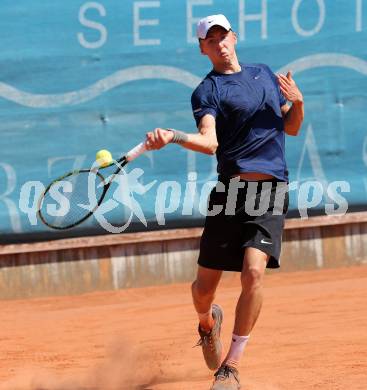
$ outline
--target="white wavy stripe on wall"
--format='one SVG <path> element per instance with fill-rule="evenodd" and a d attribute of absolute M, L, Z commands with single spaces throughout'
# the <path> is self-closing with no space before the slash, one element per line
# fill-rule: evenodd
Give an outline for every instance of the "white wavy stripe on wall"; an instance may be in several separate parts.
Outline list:
<path fill-rule="evenodd" d="M 160 79 L 172 81 L 182 84 L 192 89 L 196 87 L 201 81 L 199 77 L 179 68 L 167 66 L 137 66 L 118 71 L 104 78 L 88 87 L 75 91 L 59 94 L 35 94 L 19 90 L 5 83 L 0 82 L 0 97 L 27 107 L 38 108 L 46 108 L 76 105 L 89 101 L 112 89 L 129 82 L 146 79 Z M 305 70 L 320 67 L 339 67 L 348 68 L 367 75 L 367 61 L 350 55 L 334 53 L 321 53 L 300 58 L 280 68 L 278 72 L 284 73 L 290 69 L 296 74 Z"/>
<path fill-rule="evenodd" d="M 187 71 L 178 68 L 165 66 L 138 66 L 118 71 L 107 77 L 95 83 L 88 87 L 76 91 L 59 94 L 35 94 L 22 91 L 4 83 L 0 82 L 0 96 L 6 99 L 27 107 L 38 108 L 46 108 L 75 105 L 89 101 L 114 88 L 129 82 L 146 79 L 161 79 L 168 80 L 183 84 L 190 88 L 194 88 L 200 83 L 201 79 Z"/>
<path fill-rule="evenodd" d="M 361 73 L 367 76 L 367 61 L 357 57 L 349 55 L 334 53 L 322 53 L 318 54 L 302 57 L 282 67 L 278 71 L 278 73 L 285 73 L 289 70 L 291 70 L 295 73 L 298 73 L 307 70 L 319 67 L 341 67 L 351 69 Z"/>

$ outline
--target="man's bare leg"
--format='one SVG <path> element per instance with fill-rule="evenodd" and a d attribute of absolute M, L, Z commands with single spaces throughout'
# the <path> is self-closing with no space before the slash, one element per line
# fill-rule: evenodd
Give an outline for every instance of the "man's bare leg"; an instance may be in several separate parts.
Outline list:
<path fill-rule="evenodd" d="M 254 326 L 258 318 L 261 308 L 263 300 L 263 278 L 265 271 L 266 265 L 270 257 L 263 252 L 255 248 L 246 248 L 244 257 L 243 266 L 241 274 L 241 280 L 242 290 L 237 303 L 234 327 L 230 349 L 225 359 L 225 363 L 235 368 L 238 366 L 239 362 L 249 338 L 250 333 Z"/>
<path fill-rule="evenodd" d="M 200 339 L 198 343 L 202 348 L 203 356 L 208 368 L 212 370 L 217 370 L 221 364 L 222 360 L 222 344 L 220 339 L 221 327 L 223 317 L 223 313 L 221 309 L 218 305 L 212 304 L 215 297 L 215 293 L 223 271 L 209 269 L 199 266 L 197 278 L 192 285 L 192 293 L 194 305 L 198 315 L 199 321 L 199 325 L 198 332 L 200 336 Z"/>
<path fill-rule="evenodd" d="M 242 290 L 237 304 L 234 328 L 234 333 L 238 335 L 249 335 L 255 324 L 259 316 L 263 300 L 263 279 L 267 263 L 270 256 L 255 248 L 246 248 L 244 258 L 243 266 L 241 274 L 241 280 Z"/>
<path fill-rule="evenodd" d="M 197 313 L 202 313 L 202 314 L 210 312 L 212 303 L 213 303 L 215 297 L 215 293 L 221 277 L 223 271 L 210 269 L 198 266 L 197 278 L 192 284 L 192 292 L 193 302 Z M 209 331 L 213 328 L 214 322 L 212 316 L 202 316 L 202 318 L 199 318 L 200 328 L 205 331 Z"/>

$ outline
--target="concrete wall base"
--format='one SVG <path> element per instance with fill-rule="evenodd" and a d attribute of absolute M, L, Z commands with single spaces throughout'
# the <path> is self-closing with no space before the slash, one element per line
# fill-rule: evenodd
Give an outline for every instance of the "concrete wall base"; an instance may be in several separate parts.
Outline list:
<path fill-rule="evenodd" d="M 41 243 L 0 246 L 0 299 L 12 299 L 41 296 L 78 294 L 101 290 L 108 290 L 191 281 L 195 278 L 197 257 L 202 228 L 191 228 L 142 233 L 136 233 L 60 240 Z M 309 270 L 317 268 L 334 267 L 367 263 L 367 213 L 355 213 L 338 218 L 320 217 L 310 218 L 307 223 L 299 220 L 288 220 L 283 237 L 283 246 L 281 260 L 281 271 Z"/>

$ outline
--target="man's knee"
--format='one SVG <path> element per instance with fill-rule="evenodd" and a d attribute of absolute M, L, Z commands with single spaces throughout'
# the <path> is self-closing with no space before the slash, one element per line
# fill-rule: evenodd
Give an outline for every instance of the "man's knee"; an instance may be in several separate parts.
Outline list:
<path fill-rule="evenodd" d="M 252 266 L 248 268 L 243 270 L 241 275 L 241 279 L 242 289 L 245 290 L 251 290 L 259 288 L 262 286 L 264 272 L 263 268 L 259 267 Z"/>
<path fill-rule="evenodd" d="M 251 290 L 261 288 L 266 267 L 267 263 L 269 260 L 270 256 L 258 249 L 250 247 L 246 249 L 244 259 L 242 272 L 241 277 L 242 290 Z"/>

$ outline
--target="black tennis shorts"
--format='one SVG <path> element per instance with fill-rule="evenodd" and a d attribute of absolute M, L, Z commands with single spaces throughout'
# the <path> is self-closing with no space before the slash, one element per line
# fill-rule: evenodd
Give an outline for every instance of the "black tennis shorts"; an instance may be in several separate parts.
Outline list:
<path fill-rule="evenodd" d="M 288 191 L 288 186 L 286 182 L 280 182 L 276 180 L 248 181 L 237 178 L 227 178 L 219 177 L 217 185 L 213 189 L 209 197 L 208 206 L 208 214 L 206 218 L 204 230 L 201 238 L 198 264 L 207 268 L 220 270 L 241 272 L 243 263 L 244 251 L 246 247 L 256 248 L 271 256 L 266 268 L 278 268 L 280 265 L 279 261 L 283 228 L 289 202 Z"/>

